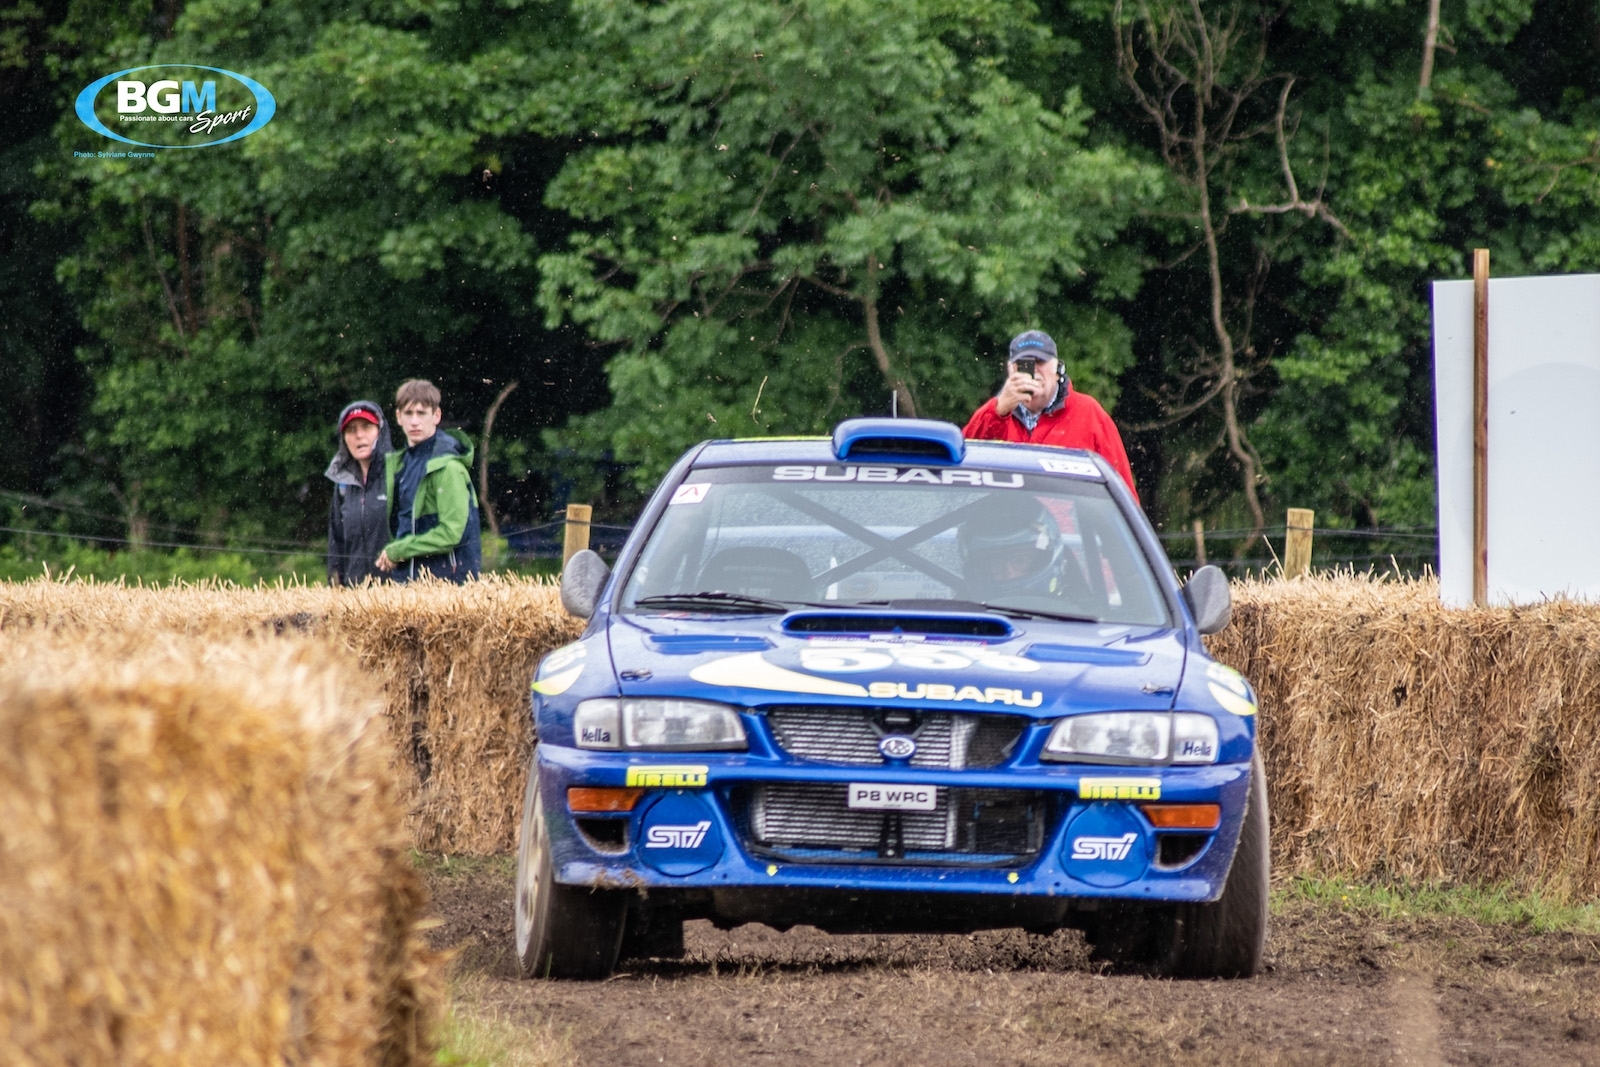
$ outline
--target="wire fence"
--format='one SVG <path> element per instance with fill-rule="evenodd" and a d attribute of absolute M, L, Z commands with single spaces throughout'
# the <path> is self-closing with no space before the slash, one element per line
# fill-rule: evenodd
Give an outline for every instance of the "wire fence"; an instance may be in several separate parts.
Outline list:
<path fill-rule="evenodd" d="M 1423 525 L 1367 528 L 1318 528 L 1313 531 L 1313 567 L 1391 570 L 1406 575 L 1438 569 L 1437 529 Z M 1157 531 L 1174 569 L 1191 570 L 1209 561 L 1236 576 L 1265 573 L 1278 565 L 1278 553 L 1289 528 L 1284 524 L 1255 531 L 1249 528 L 1204 529 L 1205 558 L 1200 555 L 1194 531 L 1181 529 Z M 323 554 L 326 545 L 279 538 L 229 534 L 221 544 L 213 534 L 169 524 L 151 522 L 147 528 L 174 535 L 174 539 L 152 540 L 0 524 L 0 534 L 56 539 L 123 548 L 152 548 L 279 557 Z M 562 509 L 546 522 L 501 529 L 510 557 L 527 560 L 562 557 L 567 523 Z M 8 490 L 0 490 L 0 496 L 33 507 L 109 522 L 125 523 L 125 517 Z M 604 555 L 615 557 L 632 531 L 632 524 L 590 522 L 589 546 Z M 1384 541 L 1387 550 L 1372 551 L 1369 546 Z M 1254 533 L 1255 543 L 1244 545 Z"/>

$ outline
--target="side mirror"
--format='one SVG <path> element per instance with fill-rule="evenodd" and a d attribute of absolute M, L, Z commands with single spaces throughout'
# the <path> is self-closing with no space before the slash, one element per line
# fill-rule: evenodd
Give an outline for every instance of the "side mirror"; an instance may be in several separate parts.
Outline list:
<path fill-rule="evenodd" d="M 568 614 L 586 619 L 593 617 L 600 595 L 610 575 L 609 567 L 596 552 L 586 549 L 574 554 L 564 567 L 560 583 L 561 603 Z"/>
<path fill-rule="evenodd" d="M 1213 634 L 1226 628 L 1231 620 L 1231 588 L 1226 576 L 1216 565 L 1207 565 L 1197 569 L 1183 589 L 1183 593 L 1193 615 L 1200 634 Z"/>

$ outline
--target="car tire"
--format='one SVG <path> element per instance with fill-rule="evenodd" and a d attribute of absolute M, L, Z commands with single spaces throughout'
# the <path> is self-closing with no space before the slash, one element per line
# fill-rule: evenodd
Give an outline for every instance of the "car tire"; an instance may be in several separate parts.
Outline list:
<path fill-rule="evenodd" d="M 539 782 L 537 757 L 530 767 L 523 808 L 516 877 L 514 923 L 517 955 L 523 976 L 534 978 L 565 978 L 595 980 L 608 976 L 615 968 L 621 943 L 627 901 L 622 893 L 557 884 L 554 879 L 553 862 Z"/>
<path fill-rule="evenodd" d="M 1270 818 L 1265 774 L 1258 751 L 1254 757 L 1244 822 L 1221 898 L 1211 903 L 1168 905 L 1108 902 L 1092 915 L 1083 931 L 1092 948 L 1091 958 L 1121 971 L 1134 971 L 1186 978 L 1249 978 L 1259 971 L 1266 936 L 1270 869 Z"/>
<path fill-rule="evenodd" d="M 1198 978 L 1249 978 L 1259 971 L 1267 932 L 1270 872 L 1270 813 L 1264 769 L 1258 750 L 1252 761 L 1250 788 L 1244 822 L 1222 896 L 1216 902 L 1178 906 L 1172 931 L 1173 940 L 1165 971 L 1175 977 Z"/>

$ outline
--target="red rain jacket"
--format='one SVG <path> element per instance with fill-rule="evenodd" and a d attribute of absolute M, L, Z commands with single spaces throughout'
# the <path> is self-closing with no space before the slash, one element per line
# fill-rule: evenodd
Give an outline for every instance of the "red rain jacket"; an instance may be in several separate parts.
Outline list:
<path fill-rule="evenodd" d="M 1138 496 L 1128 459 L 1119 433 L 1113 421 L 1100 404 L 1090 396 L 1072 389 L 1069 384 L 1064 404 L 1059 410 L 1042 414 L 1032 433 L 1013 415 L 1001 416 L 996 413 L 996 398 L 991 398 L 975 412 L 962 431 L 966 439 L 994 440 L 1092 450 L 1105 458 L 1122 477 L 1137 500 Z"/>

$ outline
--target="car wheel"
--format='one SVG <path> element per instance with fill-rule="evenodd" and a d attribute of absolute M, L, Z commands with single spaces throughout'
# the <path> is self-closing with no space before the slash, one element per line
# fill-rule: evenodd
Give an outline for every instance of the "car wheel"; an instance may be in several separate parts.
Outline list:
<path fill-rule="evenodd" d="M 1252 761 L 1251 778 L 1243 827 L 1222 895 L 1217 901 L 1203 904 L 1153 905 L 1134 903 L 1105 903 L 1088 921 L 1084 933 L 1092 948 L 1092 958 L 1110 964 L 1113 968 L 1189 978 L 1246 978 L 1259 970 L 1266 934 L 1270 867 L 1269 808 L 1264 770 L 1258 752 Z"/>
<path fill-rule="evenodd" d="M 516 948 L 522 972 L 526 977 L 596 979 L 607 977 L 615 967 L 621 942 L 626 901 L 620 893 L 556 884 L 553 875 L 553 864 L 535 757 L 530 769 L 523 809 L 516 878 L 515 907 Z"/>
<path fill-rule="evenodd" d="M 1216 902 L 1180 906 L 1175 917 L 1172 951 L 1165 970 L 1174 976 L 1197 978 L 1248 978 L 1258 973 L 1267 932 L 1270 867 L 1270 815 L 1264 768 L 1258 751 L 1252 761 L 1250 789 L 1243 827 L 1222 896 Z"/>

